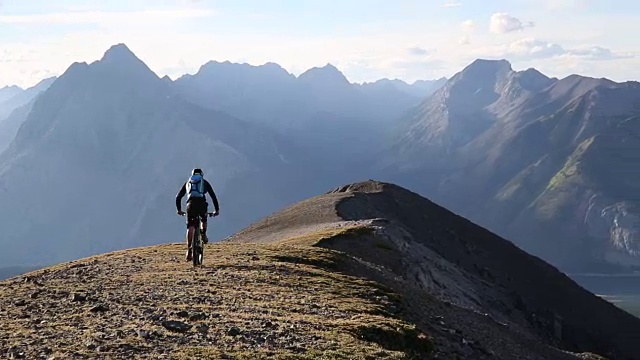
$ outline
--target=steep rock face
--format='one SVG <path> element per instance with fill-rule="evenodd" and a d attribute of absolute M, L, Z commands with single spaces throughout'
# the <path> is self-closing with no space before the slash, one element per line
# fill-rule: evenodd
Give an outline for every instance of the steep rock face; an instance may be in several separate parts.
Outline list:
<path fill-rule="evenodd" d="M 184 220 L 175 214 L 174 197 L 194 166 L 202 168 L 218 194 L 225 220 L 218 223 L 212 219 L 211 238 L 224 236 L 273 209 L 288 203 L 315 188 L 311 180 L 309 190 L 296 187 L 296 181 L 306 181 L 305 174 L 294 177 L 302 160 L 309 161 L 302 151 L 291 146 L 284 139 L 257 125 L 248 124 L 223 113 L 201 108 L 176 95 L 172 86 L 159 78 L 124 45 L 116 45 L 107 51 L 101 60 L 91 64 L 75 63 L 35 101 L 12 142 L 0 156 L 0 178 L 1 226 L 8 230 L 3 233 L 0 262 L 7 264 L 53 263 L 109 250 L 168 241 L 184 236 Z"/>
<path fill-rule="evenodd" d="M 510 242 L 460 217 L 414 193 L 395 185 L 373 181 L 341 186 L 326 194 L 308 199 L 262 220 L 227 239 L 231 243 L 313 244 L 346 253 L 369 268 L 368 277 L 384 283 L 411 299 L 430 298 L 430 307 L 439 309 L 439 304 L 450 304 L 443 322 L 450 323 L 453 318 L 458 329 L 468 341 L 476 341 L 499 358 L 516 356 L 518 345 L 532 358 L 563 358 L 549 351 L 549 346 L 576 352 L 592 352 L 613 358 L 633 358 L 640 350 L 640 339 L 635 335 L 640 327 L 640 320 L 585 290 L 549 264 L 520 250 Z M 482 327 L 477 321 L 476 314 L 488 320 L 496 327 Z M 472 339 L 468 331 L 476 326 L 477 332 Z M 542 348 L 523 344 L 546 344 Z M 415 311 L 428 311 L 416 305 Z"/>
<path fill-rule="evenodd" d="M 609 245 L 605 247 L 603 255 L 604 259 L 612 263 L 619 263 L 629 265 L 633 265 L 637 263 L 637 257 L 640 256 L 640 210 L 637 202 L 634 203 L 629 201 L 617 202 L 611 200 L 603 199 L 595 194 L 590 200 L 584 221 L 591 237 L 602 240 Z"/>
<path fill-rule="evenodd" d="M 583 141 L 569 157 L 560 170 L 554 174 L 536 200 L 532 202 L 530 210 L 522 213 L 510 227 L 512 235 L 531 222 L 532 218 L 538 221 L 538 227 L 543 229 L 549 227 L 549 231 L 557 231 L 559 221 L 563 225 L 560 229 L 569 247 L 561 255 L 568 261 L 577 252 L 585 256 L 588 261 L 625 266 L 632 265 L 636 266 L 640 263 L 636 249 L 638 245 L 637 226 L 632 219 L 638 216 L 638 206 L 640 198 L 640 180 L 632 169 L 640 160 L 638 139 L 635 135 L 639 131 L 637 117 L 620 122 L 616 122 Z"/>
<path fill-rule="evenodd" d="M 584 222 L 589 199 L 595 194 L 611 200 L 605 206 L 627 201 L 635 203 L 639 195 L 636 176 L 629 171 L 640 147 L 636 129 L 640 88 L 638 82 L 616 83 L 606 79 L 595 79 L 573 75 L 563 79 L 551 79 L 532 69 L 515 73 L 506 61 L 476 61 L 455 76 L 441 89 L 412 111 L 397 130 L 396 140 L 387 152 L 381 152 L 380 173 L 389 179 L 430 195 L 435 200 L 508 237 L 525 249 L 566 269 L 583 270 L 597 264 L 618 263 L 605 259 L 604 253 L 617 248 L 615 236 L 592 238 Z M 632 253 L 623 256 L 634 258 Z M 634 262 L 624 261 L 625 266 Z"/>

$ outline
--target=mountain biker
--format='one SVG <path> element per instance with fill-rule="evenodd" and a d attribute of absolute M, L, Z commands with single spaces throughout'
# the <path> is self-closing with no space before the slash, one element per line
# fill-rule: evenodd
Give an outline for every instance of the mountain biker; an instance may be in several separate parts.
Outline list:
<path fill-rule="evenodd" d="M 185 194 L 187 194 L 186 212 L 187 216 L 187 240 L 188 246 L 186 260 L 189 261 L 193 258 L 190 251 L 193 236 L 198 217 L 200 217 L 202 224 L 202 239 L 205 244 L 209 242 L 206 235 L 207 225 L 208 204 L 206 200 L 207 192 L 212 199 L 215 210 L 213 216 L 219 216 L 219 204 L 215 192 L 210 184 L 203 176 L 203 171 L 198 168 L 194 168 L 189 179 L 184 183 L 176 196 L 176 206 L 178 215 L 183 216 L 186 214 L 181 209 L 181 201 Z"/>

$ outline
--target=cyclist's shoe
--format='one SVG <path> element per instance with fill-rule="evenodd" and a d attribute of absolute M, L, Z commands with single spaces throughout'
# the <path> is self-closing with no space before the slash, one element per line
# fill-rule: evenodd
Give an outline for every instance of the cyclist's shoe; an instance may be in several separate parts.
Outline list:
<path fill-rule="evenodd" d="M 187 248 L 186 257 L 186 261 L 191 261 L 192 259 L 192 255 L 190 247 L 188 250 Z"/>
<path fill-rule="evenodd" d="M 207 233 L 202 233 L 201 235 L 203 243 L 203 244 L 207 244 L 208 242 L 208 238 L 206 234 Z"/>

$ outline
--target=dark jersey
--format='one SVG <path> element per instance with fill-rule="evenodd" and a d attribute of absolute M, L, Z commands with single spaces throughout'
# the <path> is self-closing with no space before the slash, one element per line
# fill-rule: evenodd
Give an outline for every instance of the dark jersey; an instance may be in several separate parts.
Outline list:
<path fill-rule="evenodd" d="M 215 211 L 219 211 L 219 206 L 217 198 L 213 189 L 209 182 L 203 178 L 205 186 L 205 193 L 208 193 L 212 200 L 214 207 Z M 181 188 L 176 196 L 176 207 L 178 211 L 181 211 L 181 200 L 186 194 L 186 188 L 187 182 L 185 182 Z"/>

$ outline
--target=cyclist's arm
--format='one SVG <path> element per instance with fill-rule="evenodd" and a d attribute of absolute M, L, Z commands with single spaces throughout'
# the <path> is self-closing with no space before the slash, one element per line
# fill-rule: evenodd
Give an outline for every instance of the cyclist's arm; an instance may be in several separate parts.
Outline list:
<path fill-rule="evenodd" d="M 186 182 L 181 188 L 176 196 L 176 207 L 178 212 L 181 211 L 181 199 L 185 196 L 186 192 Z"/>
<path fill-rule="evenodd" d="M 215 211 L 219 211 L 219 204 L 215 193 L 212 187 L 209 182 L 205 180 L 206 193 L 207 192 L 208 193 L 212 200 L 214 207 Z"/>

